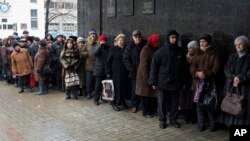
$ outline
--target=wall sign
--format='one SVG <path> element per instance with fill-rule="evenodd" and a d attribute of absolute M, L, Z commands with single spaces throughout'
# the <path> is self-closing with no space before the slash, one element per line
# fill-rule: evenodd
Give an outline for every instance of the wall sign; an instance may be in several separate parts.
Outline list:
<path fill-rule="evenodd" d="M 154 14 L 155 10 L 155 1 L 153 0 L 144 0 L 143 3 L 143 9 L 142 13 L 145 14 Z"/>

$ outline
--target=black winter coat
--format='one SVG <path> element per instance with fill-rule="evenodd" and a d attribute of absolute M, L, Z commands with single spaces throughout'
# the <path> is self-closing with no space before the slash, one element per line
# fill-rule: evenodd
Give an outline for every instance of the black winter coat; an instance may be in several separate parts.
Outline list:
<path fill-rule="evenodd" d="M 114 46 L 115 47 L 111 47 L 108 55 L 106 67 L 106 74 L 110 74 L 112 78 L 114 84 L 115 96 L 115 101 L 120 101 L 125 100 L 125 99 L 130 92 L 130 81 L 128 77 L 128 72 L 125 67 L 123 63 L 123 55 L 124 49 Z"/>
<path fill-rule="evenodd" d="M 108 45 L 102 44 L 101 45 L 95 46 L 93 53 L 94 53 L 95 58 L 95 62 L 93 75 L 96 76 L 101 76 L 105 75 L 105 66 L 108 54 L 110 47 Z"/>
<path fill-rule="evenodd" d="M 187 62 L 183 49 L 177 46 L 171 45 L 173 46 L 168 45 L 166 46 L 161 48 L 156 51 L 153 57 L 151 65 L 150 78 L 150 84 L 154 86 L 158 86 L 159 89 L 162 90 L 174 91 L 180 89 L 186 81 L 187 73 L 188 71 L 187 66 Z"/>
<path fill-rule="evenodd" d="M 50 51 L 51 59 L 52 63 L 51 61 L 52 69 L 62 69 L 62 67 L 60 61 L 60 56 L 61 52 L 63 49 L 63 43 L 58 43 L 57 41 L 55 42 L 54 42 Z"/>
<path fill-rule="evenodd" d="M 146 40 L 142 39 L 142 40 L 141 44 L 137 45 L 136 46 L 134 41 L 133 41 L 129 44 L 130 45 L 126 47 L 123 55 L 123 61 L 126 68 L 129 72 L 129 78 L 135 79 L 140 60 L 140 53 L 142 49 L 146 44 Z"/>
<path fill-rule="evenodd" d="M 226 77 L 226 81 L 224 95 L 225 97 L 226 92 L 229 92 L 232 87 L 233 83 L 234 77 L 238 76 L 240 80 L 240 82 L 238 86 L 239 92 L 239 94 L 244 96 L 244 105 L 245 109 L 244 113 L 242 117 L 237 117 L 221 112 L 218 118 L 219 122 L 228 125 L 226 126 L 235 125 L 249 125 L 250 123 L 250 52 L 249 52 L 243 56 L 240 58 L 239 58 L 237 53 L 233 54 L 229 57 L 228 61 L 224 69 L 224 70 Z"/>

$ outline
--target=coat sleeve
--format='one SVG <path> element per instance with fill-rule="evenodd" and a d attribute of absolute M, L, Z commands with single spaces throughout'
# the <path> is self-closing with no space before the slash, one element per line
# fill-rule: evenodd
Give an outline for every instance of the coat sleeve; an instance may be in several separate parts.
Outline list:
<path fill-rule="evenodd" d="M 85 43 L 83 47 L 83 52 L 82 50 L 80 54 L 82 58 L 86 58 L 88 55 L 87 47 L 87 43 Z"/>
<path fill-rule="evenodd" d="M 103 45 L 100 44 L 94 47 L 94 51 L 93 52 L 95 57 L 97 57 L 101 55 L 101 46 Z"/>
<path fill-rule="evenodd" d="M 233 74 L 230 70 L 230 66 L 232 65 L 232 61 L 233 55 L 231 55 L 228 60 L 224 68 L 224 72 L 227 79 L 228 80 L 231 82 L 232 82 L 235 76 L 235 74 Z"/>
<path fill-rule="evenodd" d="M 125 66 L 128 71 L 134 71 L 134 68 L 133 67 L 131 57 L 132 59 L 131 54 L 130 46 L 129 46 L 125 48 L 123 55 L 123 62 Z"/>
<path fill-rule="evenodd" d="M 6 47 L 2 47 L 1 50 L 1 55 L 3 63 L 4 66 L 7 62 L 6 51 L 7 50 Z"/>
<path fill-rule="evenodd" d="M 60 55 L 60 61 L 64 69 L 65 67 L 65 69 L 69 67 L 68 66 L 69 64 L 65 61 L 64 56 L 64 54 L 65 50 L 63 49 Z"/>
<path fill-rule="evenodd" d="M 150 85 L 157 86 L 158 86 L 158 80 L 159 68 L 161 64 L 160 63 L 161 55 L 160 57 L 159 51 L 161 50 L 158 50 L 153 56 L 150 69 Z"/>
<path fill-rule="evenodd" d="M 45 64 L 48 57 L 48 56 L 44 50 L 44 54 L 39 55 L 37 59 L 37 64 L 36 69 L 37 67 L 36 71 L 41 71 Z"/>
<path fill-rule="evenodd" d="M 11 56 L 12 64 L 12 72 L 15 74 L 19 73 L 17 71 L 17 66 L 16 61 L 14 57 L 14 51 Z"/>
<path fill-rule="evenodd" d="M 149 84 L 149 74 L 150 70 L 149 72 L 150 68 L 149 69 L 150 65 L 150 57 L 148 53 L 143 49 L 140 54 L 140 65 L 138 66 L 141 66 L 141 72 L 139 73 L 142 73 L 142 77 L 144 77 L 141 79 Z"/>
<path fill-rule="evenodd" d="M 52 62 L 56 62 L 57 60 L 57 58 L 55 54 L 56 54 L 56 46 L 54 45 L 52 45 L 50 52 L 51 56 L 51 60 Z"/>
<path fill-rule="evenodd" d="M 33 62 L 31 56 L 29 54 L 28 50 L 25 50 L 26 55 L 29 62 L 30 68 L 33 68 Z"/>
<path fill-rule="evenodd" d="M 190 68 L 190 72 L 192 76 L 193 80 L 194 79 L 198 78 L 196 77 L 196 73 L 200 70 L 198 70 L 198 62 L 199 58 L 200 57 L 196 56 L 195 57 L 191 63 Z"/>
<path fill-rule="evenodd" d="M 111 47 L 109 50 L 108 56 L 106 61 L 105 70 L 105 74 L 113 75 L 111 74 L 112 72 L 112 67 L 113 55 L 113 51 L 114 47 Z"/>
<path fill-rule="evenodd" d="M 218 73 L 220 69 L 220 58 L 218 53 L 215 57 L 212 65 L 212 69 L 210 70 L 204 70 L 204 74 L 206 79 L 210 79 L 216 76 Z"/>

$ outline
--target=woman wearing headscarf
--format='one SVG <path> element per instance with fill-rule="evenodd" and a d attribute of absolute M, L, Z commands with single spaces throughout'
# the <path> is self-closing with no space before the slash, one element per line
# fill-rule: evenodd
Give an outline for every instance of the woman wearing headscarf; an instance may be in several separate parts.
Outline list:
<path fill-rule="evenodd" d="M 107 77 L 112 79 L 114 84 L 115 97 L 111 104 L 113 109 L 116 111 L 120 111 L 122 109 L 117 106 L 118 105 L 126 106 L 125 99 L 126 95 L 129 94 L 130 90 L 129 89 L 129 84 L 128 72 L 124 65 L 123 60 L 123 54 L 125 47 L 125 36 L 124 34 L 120 34 L 116 36 L 115 41 L 115 46 L 110 48 L 108 55 L 107 61 L 106 70 Z"/>
<path fill-rule="evenodd" d="M 234 87 L 236 88 L 234 89 L 238 89 L 240 95 L 244 96 L 244 106 L 245 110 L 242 116 L 241 117 L 237 117 L 223 112 L 220 113 L 218 120 L 219 122 L 224 124 L 228 126 L 229 127 L 232 125 L 249 125 L 250 123 L 250 71 L 250 60 L 249 39 L 245 36 L 244 35 L 236 38 L 234 42 L 235 47 L 236 51 L 235 53 L 231 54 L 224 69 L 224 70 L 226 77 L 226 81 L 224 91 L 224 97 L 226 94 L 226 92 L 230 92 L 231 88 Z"/>
<path fill-rule="evenodd" d="M 159 43 L 160 37 L 158 34 L 152 34 L 152 35 L 148 37 L 146 46 L 142 48 L 142 50 L 140 54 L 140 61 L 136 77 L 136 94 L 140 96 L 141 96 L 142 112 L 143 116 L 146 117 L 152 118 L 155 112 L 156 112 L 157 105 L 157 101 L 156 94 L 157 96 L 157 91 L 153 90 L 153 88 L 151 87 L 149 82 L 150 68 L 151 61 L 154 53 L 159 47 Z"/>

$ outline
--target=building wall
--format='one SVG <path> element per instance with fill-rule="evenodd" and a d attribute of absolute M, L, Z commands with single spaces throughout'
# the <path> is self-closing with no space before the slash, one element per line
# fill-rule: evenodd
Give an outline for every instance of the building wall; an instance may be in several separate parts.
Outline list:
<path fill-rule="evenodd" d="M 228 51 L 232 51 L 233 40 L 237 35 L 244 34 L 248 36 L 250 33 L 250 14 L 249 10 L 250 4 L 250 0 L 211 0 L 207 1 L 203 0 L 154 0 L 155 4 L 155 10 L 154 14 L 142 14 L 143 9 L 143 5 L 146 0 L 134 0 L 133 5 L 132 4 L 133 11 L 133 15 L 127 16 L 123 15 L 124 9 L 128 9 L 132 6 L 126 4 L 127 1 L 133 1 L 133 0 L 116 0 L 116 15 L 113 17 L 107 17 L 107 3 L 111 0 L 91 0 L 91 2 L 87 0 L 78 0 L 78 4 L 85 8 L 79 8 L 79 13 L 83 12 L 88 14 L 79 15 L 78 19 L 78 23 L 85 23 L 84 31 L 79 29 L 79 35 L 87 36 L 88 30 L 93 27 L 97 29 L 98 33 L 103 33 L 109 36 L 114 36 L 121 32 L 125 33 L 130 39 L 132 30 L 137 29 L 141 30 L 144 35 L 147 36 L 153 33 L 157 33 L 161 34 L 164 40 L 166 34 L 169 29 L 176 29 L 182 36 L 180 44 L 184 46 L 192 39 L 197 39 L 201 34 L 208 33 L 213 36 L 213 44 L 222 49 L 226 47 Z M 101 9 L 98 7 L 101 2 Z"/>
<path fill-rule="evenodd" d="M 37 3 L 31 3 L 30 0 L 6 0 L 9 4 L 11 6 L 8 12 L 4 12 L 0 11 L 0 25 L 7 24 L 15 24 L 17 25 L 17 29 L 12 29 L 6 30 L 0 29 L 0 37 L 2 38 L 6 37 L 10 35 L 16 30 L 21 37 L 23 30 L 28 30 L 30 34 L 30 35 L 34 35 L 40 37 L 44 37 L 44 2 L 40 0 L 37 0 Z M 37 16 L 38 24 L 38 28 L 34 29 L 31 28 L 31 9 L 37 9 Z M 7 23 L 3 23 L 2 21 L 3 17 L 5 19 L 7 19 Z M 20 26 L 23 25 L 25 24 L 28 26 Z"/>

